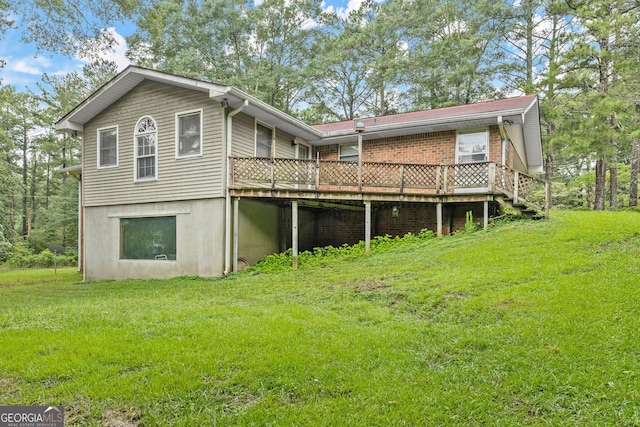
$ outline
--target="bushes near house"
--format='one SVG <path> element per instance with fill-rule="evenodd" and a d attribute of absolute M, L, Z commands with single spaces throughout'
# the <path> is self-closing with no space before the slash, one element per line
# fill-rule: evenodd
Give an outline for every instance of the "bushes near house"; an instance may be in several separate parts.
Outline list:
<path fill-rule="evenodd" d="M 33 253 L 27 245 L 21 243 L 13 245 L 10 255 L 4 262 L 4 266 L 11 268 L 54 268 L 54 253 L 48 249 L 43 250 L 38 253 Z M 71 249 L 67 249 L 67 253 L 63 254 L 56 254 L 55 261 L 56 265 L 60 267 L 67 266 L 76 266 L 78 260 L 75 248 Z"/>

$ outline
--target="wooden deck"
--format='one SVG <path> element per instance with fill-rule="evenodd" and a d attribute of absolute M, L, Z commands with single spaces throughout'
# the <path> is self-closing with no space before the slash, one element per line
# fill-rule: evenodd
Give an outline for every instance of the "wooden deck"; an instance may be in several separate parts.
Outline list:
<path fill-rule="evenodd" d="M 523 206 L 546 213 L 545 181 L 492 162 L 440 165 L 363 162 L 349 162 L 316 160 L 231 157 L 229 186 L 232 196 L 243 197 L 263 197 L 295 199 L 385 201 L 404 201 L 438 203 L 493 201 L 506 202 L 514 206 Z"/>

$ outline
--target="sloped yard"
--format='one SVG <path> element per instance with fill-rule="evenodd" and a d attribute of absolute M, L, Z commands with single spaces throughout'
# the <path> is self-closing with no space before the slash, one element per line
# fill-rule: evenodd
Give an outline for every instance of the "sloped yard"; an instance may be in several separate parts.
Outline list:
<path fill-rule="evenodd" d="M 16 405 L 64 404 L 68 425 L 166 426 L 221 425 L 379 426 L 426 425 L 640 425 L 640 217 L 638 213 L 553 212 L 551 221 L 521 222 L 499 225 L 489 231 L 413 242 L 360 257 L 346 257 L 317 265 L 266 273 L 265 269 L 218 279 L 184 278 L 164 281 L 140 280 L 81 283 L 71 268 L 57 271 L 66 279 L 54 281 L 52 273 L 0 271 L 0 403 Z M 23 273 L 39 277 L 34 280 L 20 278 Z"/>

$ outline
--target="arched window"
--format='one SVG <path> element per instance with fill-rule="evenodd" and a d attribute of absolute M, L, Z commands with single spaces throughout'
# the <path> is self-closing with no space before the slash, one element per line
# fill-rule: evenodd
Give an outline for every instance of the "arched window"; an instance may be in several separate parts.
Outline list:
<path fill-rule="evenodd" d="M 154 120 L 150 117 L 143 117 L 137 123 L 135 131 L 135 174 L 136 180 L 153 179 L 157 179 L 157 128 Z"/>

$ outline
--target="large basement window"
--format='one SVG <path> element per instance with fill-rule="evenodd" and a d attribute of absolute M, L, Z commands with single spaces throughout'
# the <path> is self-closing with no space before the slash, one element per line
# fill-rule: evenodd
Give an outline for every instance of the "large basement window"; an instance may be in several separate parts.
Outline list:
<path fill-rule="evenodd" d="M 157 128 L 154 120 L 149 117 L 144 117 L 136 124 L 135 135 L 135 173 L 136 180 L 149 179 L 153 179 L 157 178 Z"/>
<path fill-rule="evenodd" d="M 176 216 L 167 216 L 165 217 L 121 218 L 120 221 L 120 259 L 147 260 L 176 260 Z"/>

